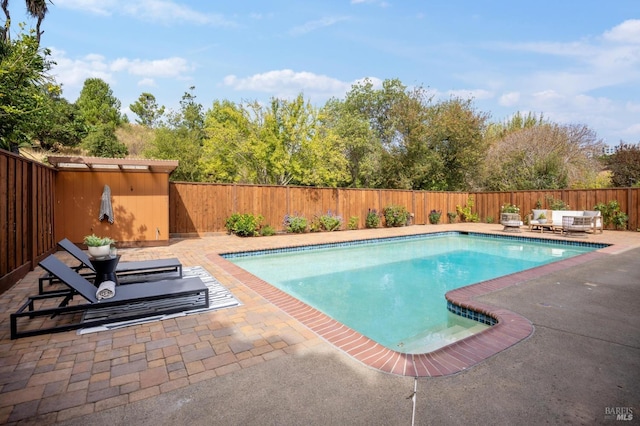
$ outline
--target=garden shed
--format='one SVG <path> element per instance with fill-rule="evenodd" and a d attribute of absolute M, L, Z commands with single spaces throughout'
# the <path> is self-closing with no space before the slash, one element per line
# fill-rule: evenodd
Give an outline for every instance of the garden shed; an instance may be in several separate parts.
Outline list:
<path fill-rule="evenodd" d="M 84 236 L 92 234 L 111 237 L 122 247 L 164 245 L 169 243 L 169 175 L 179 165 L 177 160 L 122 159 L 72 156 L 50 156 L 47 161 L 58 170 L 55 182 L 55 203 L 54 214 L 56 218 L 54 232 L 56 242 L 66 237 L 74 243 L 82 243 Z"/>

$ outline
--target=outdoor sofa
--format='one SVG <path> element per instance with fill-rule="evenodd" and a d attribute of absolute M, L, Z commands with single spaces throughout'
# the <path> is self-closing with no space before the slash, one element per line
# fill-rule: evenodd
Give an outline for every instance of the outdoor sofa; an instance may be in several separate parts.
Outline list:
<path fill-rule="evenodd" d="M 542 232 L 546 229 L 559 233 L 577 231 L 591 232 L 596 233 L 598 229 L 603 233 L 603 221 L 600 211 L 578 210 L 552 210 L 534 209 L 528 216 L 529 231 L 538 230 Z M 541 220 L 540 215 L 543 213 L 547 219 Z M 582 218 L 575 220 L 573 218 Z"/>

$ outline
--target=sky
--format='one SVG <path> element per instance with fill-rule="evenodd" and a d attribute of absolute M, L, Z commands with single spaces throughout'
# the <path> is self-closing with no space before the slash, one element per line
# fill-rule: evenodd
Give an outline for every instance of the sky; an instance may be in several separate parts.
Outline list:
<path fill-rule="evenodd" d="M 636 0 L 584 0 L 573 2 L 559 0 L 530 2 L 491 0 L 481 1 L 278 0 L 212 1 L 193 0 L 55 0 L 42 24 L 42 47 L 50 48 L 56 64 L 50 72 L 63 89 L 63 97 L 75 103 L 86 78 L 100 78 L 107 82 L 132 122 L 135 118 L 128 108 L 144 92 L 153 94 L 158 104 L 177 111 L 181 97 L 190 89 L 206 112 L 216 100 L 268 102 L 272 97 L 290 99 L 300 94 L 319 108 L 331 97 L 343 99 L 353 85 L 367 78 L 379 86 L 385 79 L 398 79 L 408 87 L 420 86 L 430 91 L 435 101 L 453 98 L 472 99 L 474 109 L 490 115 L 490 121 L 503 122 L 517 112 L 541 114 L 555 123 L 588 125 L 606 144 L 640 143 L 640 3 Z M 19 21 L 33 28 L 36 22 L 25 14 L 24 0 L 10 0 L 13 37 L 19 30 Z"/>

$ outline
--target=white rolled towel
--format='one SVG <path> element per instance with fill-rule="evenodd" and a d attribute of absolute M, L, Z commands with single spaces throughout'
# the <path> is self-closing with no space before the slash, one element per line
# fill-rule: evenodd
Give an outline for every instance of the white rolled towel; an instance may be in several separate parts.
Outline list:
<path fill-rule="evenodd" d="M 111 298 L 115 295 L 115 290 L 116 284 L 112 281 L 103 281 L 100 285 L 97 291 L 96 296 L 98 300 L 106 299 Z"/>

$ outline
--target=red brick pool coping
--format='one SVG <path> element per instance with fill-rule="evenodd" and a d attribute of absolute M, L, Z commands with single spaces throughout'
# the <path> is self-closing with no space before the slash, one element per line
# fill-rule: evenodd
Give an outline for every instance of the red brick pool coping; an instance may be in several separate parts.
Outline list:
<path fill-rule="evenodd" d="M 421 354 L 407 354 L 394 351 L 381 345 L 273 286 L 218 255 L 208 256 L 211 261 L 248 287 L 336 347 L 362 363 L 380 371 L 403 376 L 422 377 L 435 377 L 455 374 L 472 367 L 527 338 L 533 333 L 534 327 L 528 319 L 514 312 L 477 301 L 477 297 L 499 290 L 570 267 L 589 262 L 603 255 L 609 248 L 605 248 L 521 272 L 516 273 L 453 290 L 446 293 L 446 299 L 454 304 L 486 315 L 495 319 L 497 324 L 479 333 L 448 345 L 432 352 Z"/>

